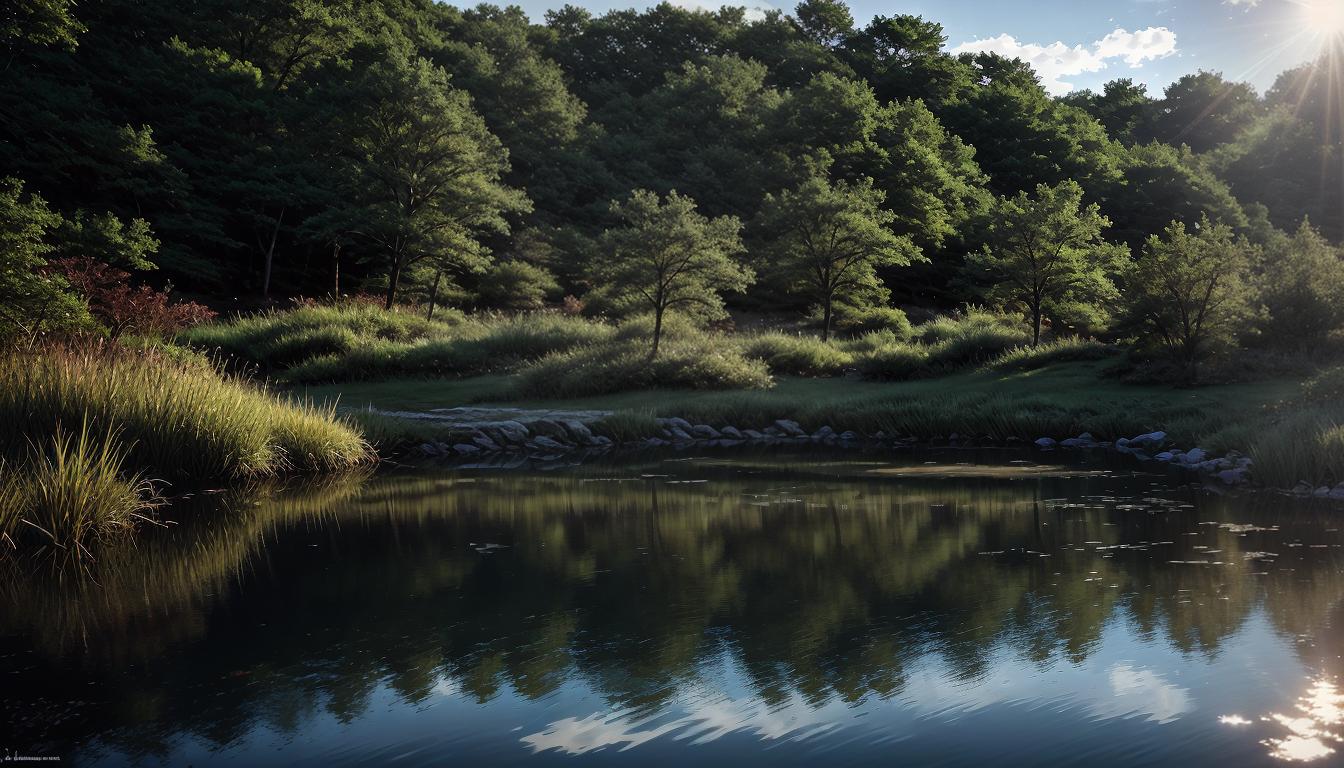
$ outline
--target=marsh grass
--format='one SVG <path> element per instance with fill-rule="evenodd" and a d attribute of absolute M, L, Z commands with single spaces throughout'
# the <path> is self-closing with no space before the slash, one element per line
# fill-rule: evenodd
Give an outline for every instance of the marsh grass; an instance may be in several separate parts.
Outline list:
<path fill-rule="evenodd" d="M 75 434 L 58 425 L 46 442 L 32 442 L 24 459 L 18 463 L 0 459 L 0 540 L 16 548 L 24 544 L 63 555 L 69 559 L 82 559 L 89 554 L 89 544 L 130 528 L 139 520 L 144 520 L 158 503 L 153 486 L 142 474 L 125 471 L 126 448 L 113 430 L 94 432 L 86 420 Z"/>
<path fill-rule="evenodd" d="M 336 416 L 334 405 L 318 405 L 277 395 L 251 383 L 222 376 L 210 367 L 176 362 L 149 351 L 123 349 L 113 345 L 90 343 L 58 345 L 0 355 L 0 453 L 15 461 L 34 438 L 53 434 L 63 425 L 86 423 L 97 433 L 114 435 L 128 472 L 145 472 L 152 478 L 180 485 L 270 475 L 332 471 L 355 467 L 371 459 L 370 449 L 357 431 Z"/>

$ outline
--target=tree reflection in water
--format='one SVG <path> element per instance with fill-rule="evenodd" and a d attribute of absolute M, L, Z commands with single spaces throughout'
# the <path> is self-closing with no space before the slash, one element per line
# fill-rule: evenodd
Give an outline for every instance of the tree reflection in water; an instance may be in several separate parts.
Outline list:
<path fill-rule="evenodd" d="M 561 713 L 543 727 L 508 738 L 536 751 L 632 747 L 669 734 L 694 743 L 739 730 L 761 739 L 826 734 L 841 712 L 876 702 L 1012 702 L 1034 678 L 1085 666 L 1110 632 L 1163 646 L 1192 659 L 1215 660 L 1254 614 L 1296 645 L 1300 663 L 1325 675 L 1334 672 L 1327 646 L 1344 586 L 1332 511 L 1267 496 L 1224 499 L 1186 490 L 1163 490 L 1163 478 L 1107 474 L 1016 477 L 886 477 L 859 461 L 744 461 L 721 463 L 650 463 L 555 473 L 451 473 L 393 476 L 273 493 L 259 504 L 243 493 L 214 502 L 224 510 L 185 510 L 181 523 L 99 557 L 92 582 L 11 565 L 0 599 L 0 628 L 16 674 L 5 711 L 22 742 L 68 748 L 97 736 L 96 749 L 133 757 L 166 756 L 186 737 L 217 746 L 236 744 L 258 728 L 294 734 L 322 715 L 347 724 L 364 716 L 385 689 L 401 707 L 424 706 L 445 690 L 486 706 L 502 695 L 538 702 L 578 683 L 605 701 L 604 712 Z M 1105 696 L 1090 703 L 1091 715 L 1170 723 L 1192 710 L 1191 689 L 1139 664 L 1119 663 L 1094 671 Z"/>

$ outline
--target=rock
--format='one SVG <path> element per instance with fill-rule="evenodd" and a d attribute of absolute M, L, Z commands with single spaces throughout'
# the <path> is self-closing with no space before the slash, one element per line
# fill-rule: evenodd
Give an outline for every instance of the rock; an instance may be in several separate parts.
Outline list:
<path fill-rule="evenodd" d="M 1199 448 L 1195 448 L 1183 454 L 1183 462 L 1187 464 L 1199 464 L 1207 459 L 1207 452 Z"/>
<path fill-rule="evenodd" d="M 1059 442 L 1060 447 L 1073 448 L 1089 448 L 1098 446 L 1096 442 L 1089 432 L 1078 437 L 1065 439 Z"/>
<path fill-rule="evenodd" d="M 1330 491 L 1328 498 L 1336 500 L 1344 500 L 1344 483 L 1341 483 Z"/>
<path fill-rule="evenodd" d="M 500 436 L 510 443 L 527 443 L 528 431 L 526 427 L 519 421 L 501 421 L 495 423 L 495 429 L 499 430 Z"/>
<path fill-rule="evenodd" d="M 1034 444 L 1039 448 L 1043 450 L 1049 450 L 1055 448 L 1057 444 L 1054 439 L 1047 437 L 1042 437 L 1037 439 Z"/>
<path fill-rule="evenodd" d="M 782 433 L 794 437 L 802 437 L 807 435 L 798 422 L 785 419 L 775 421 L 774 426 L 779 429 Z"/>
<path fill-rule="evenodd" d="M 545 435 L 541 435 L 534 438 L 530 441 L 529 446 L 535 449 L 542 449 L 552 451 L 563 451 L 568 450 L 566 446 L 553 438 Z"/>
<path fill-rule="evenodd" d="M 1166 440 L 1167 434 L 1162 431 L 1156 431 L 1137 436 L 1127 442 L 1132 445 L 1136 443 L 1149 448 L 1161 446 Z"/>
<path fill-rule="evenodd" d="M 879 441 L 885 440 L 887 438 L 887 434 L 883 430 L 879 430 L 871 435 L 873 439 Z"/>
<path fill-rule="evenodd" d="M 643 441 L 643 445 L 647 447 L 664 447 L 668 445 L 667 441 L 661 438 L 655 437 L 650 437 Z"/>
<path fill-rule="evenodd" d="M 1317 497 L 1322 498 L 1328 497 L 1332 489 L 1328 486 L 1320 486 L 1313 491 L 1313 496 Z"/>
<path fill-rule="evenodd" d="M 812 438 L 818 440 L 823 440 L 836 434 L 834 430 L 829 426 L 823 426 L 813 433 Z"/>
<path fill-rule="evenodd" d="M 858 434 L 852 431 L 845 431 L 839 435 L 839 440 L 842 442 L 855 442 L 859 440 Z"/>
<path fill-rule="evenodd" d="M 567 432 L 572 440 L 580 444 L 590 444 L 593 438 L 593 434 L 590 428 L 582 422 L 575 420 L 567 420 L 560 422 Z"/>
<path fill-rule="evenodd" d="M 534 435 L 548 437 L 557 440 L 566 440 L 570 437 L 564 426 L 558 422 L 548 419 L 539 419 L 531 423 L 531 430 Z"/>
<path fill-rule="evenodd" d="M 781 436 L 784 434 L 778 427 L 772 426 L 764 428 L 761 432 L 765 437 L 776 438 Z"/>
<path fill-rule="evenodd" d="M 1238 469 L 1227 469 L 1219 472 L 1217 476 L 1223 483 L 1230 485 L 1239 485 L 1247 482 L 1246 471 Z"/>
<path fill-rule="evenodd" d="M 497 452 L 502 449 L 496 442 L 483 433 L 472 439 L 472 443 L 484 451 L 493 452 Z"/>
<path fill-rule="evenodd" d="M 686 431 L 677 426 L 673 426 L 668 431 L 671 439 L 675 442 L 690 442 L 694 440 Z"/>
<path fill-rule="evenodd" d="M 765 434 L 759 431 L 751 429 L 742 430 L 742 434 L 748 439 L 755 440 L 761 440 L 765 438 Z"/>
<path fill-rule="evenodd" d="M 433 442 L 428 442 L 419 446 L 419 451 L 426 456 L 441 456 L 443 452 L 440 444 Z"/>
<path fill-rule="evenodd" d="M 459 443 L 452 446 L 452 450 L 459 455 L 475 455 L 481 453 L 481 448 L 473 444 L 463 443 Z"/>
<path fill-rule="evenodd" d="M 1174 455 L 1170 452 L 1163 452 L 1156 454 L 1153 458 L 1158 461 L 1165 462 L 1170 462 L 1174 460 Z"/>
<path fill-rule="evenodd" d="M 694 425 L 690 431 L 691 435 L 699 439 L 713 440 L 721 438 L 719 431 L 707 425 Z"/>
<path fill-rule="evenodd" d="M 613 443 L 611 438 L 601 435 L 593 435 L 591 439 L 591 445 L 598 447 L 610 447 Z"/>
<path fill-rule="evenodd" d="M 742 440 L 745 436 L 743 432 L 734 427 L 729 425 L 730 426 L 724 426 L 720 431 L 722 435 L 730 439 L 738 440 Z"/>
<path fill-rule="evenodd" d="M 676 417 L 666 419 L 666 425 L 671 429 L 679 429 L 689 434 L 693 428 L 691 424 L 684 419 Z"/>
<path fill-rule="evenodd" d="M 1304 481 L 1300 481 L 1291 491 L 1294 495 L 1303 496 L 1309 496 L 1313 494 L 1314 490 L 1314 487 Z"/>

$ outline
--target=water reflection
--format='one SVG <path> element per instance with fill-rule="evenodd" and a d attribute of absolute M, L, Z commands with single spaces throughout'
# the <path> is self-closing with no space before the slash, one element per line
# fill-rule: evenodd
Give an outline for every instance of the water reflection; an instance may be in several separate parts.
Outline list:
<path fill-rule="evenodd" d="M 643 761 L 683 762 L 699 754 L 750 762 L 805 762 L 818 756 L 971 762 L 1016 759 L 1265 757 L 1304 755 L 1309 739 L 1332 751 L 1339 714 L 1313 705 L 1275 722 L 1279 735 L 1217 722 L 1231 700 L 1249 712 L 1288 712 L 1294 701 L 1282 682 L 1329 671 L 1344 581 L 1335 510 L 1266 497 L 1223 499 L 1094 466 L 1035 474 L 958 471 L 952 480 L 923 469 L 904 476 L 874 462 L 806 460 L 634 463 L 574 472 L 412 475 L 281 493 L 261 504 L 238 497 L 98 561 L 97 586 L 30 571 L 8 575 L 0 595 L 0 665 L 12 681 L 3 712 L 18 740 L 90 762 L 253 763 L 280 754 L 333 764 L 362 764 L 404 753 L 410 764 L 430 764 L 447 753 L 476 763 L 629 752 Z M 806 750 L 760 751 L 783 742 Z"/>
<path fill-rule="evenodd" d="M 1286 735 L 1271 737 L 1264 741 L 1271 756 L 1286 761 L 1307 762 L 1320 760 L 1334 754 L 1336 750 L 1334 746 L 1344 740 L 1335 728 L 1344 720 L 1344 698 L 1332 682 L 1323 679 L 1314 681 L 1307 693 L 1299 699 L 1294 714 L 1273 714 L 1267 719 L 1281 726 Z"/>

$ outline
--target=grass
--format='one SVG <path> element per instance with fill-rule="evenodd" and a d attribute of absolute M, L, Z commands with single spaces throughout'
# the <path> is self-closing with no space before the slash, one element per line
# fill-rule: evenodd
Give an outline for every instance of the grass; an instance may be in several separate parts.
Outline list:
<path fill-rule="evenodd" d="M 32 440 L 84 422 L 97 432 L 117 435 L 127 467 L 149 473 L 155 479 L 188 484 L 268 475 L 337 471 L 367 462 L 370 449 L 356 430 L 336 417 L 333 407 L 293 400 L 240 381 L 225 378 L 206 365 L 171 361 L 148 351 L 132 351 L 99 344 L 54 346 L 0 356 L 0 456 L 19 457 Z"/>

